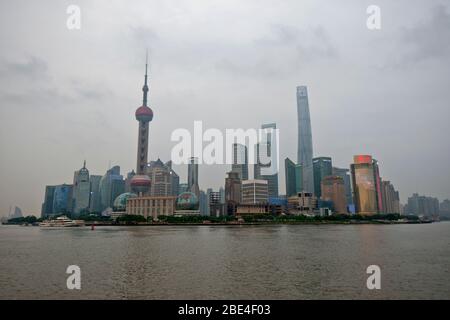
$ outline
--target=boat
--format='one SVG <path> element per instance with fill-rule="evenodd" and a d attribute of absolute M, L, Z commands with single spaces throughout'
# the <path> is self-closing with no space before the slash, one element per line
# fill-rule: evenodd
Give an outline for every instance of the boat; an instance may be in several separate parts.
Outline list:
<path fill-rule="evenodd" d="M 85 225 L 85 222 L 82 220 L 74 220 L 70 219 L 66 216 L 60 216 L 53 220 L 46 220 L 40 223 L 39 224 L 40 227 L 81 227 Z"/>

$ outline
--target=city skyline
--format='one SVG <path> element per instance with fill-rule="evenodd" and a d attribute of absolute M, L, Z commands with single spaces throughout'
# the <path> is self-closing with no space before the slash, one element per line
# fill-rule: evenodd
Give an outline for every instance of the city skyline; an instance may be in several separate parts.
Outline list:
<path fill-rule="evenodd" d="M 315 14 L 297 25 L 287 13 L 280 9 L 269 22 L 259 21 L 254 24 L 270 30 L 268 39 L 261 33 L 248 30 L 235 40 L 253 39 L 252 45 L 245 47 L 249 52 L 263 46 L 286 49 L 285 39 L 296 41 L 296 31 L 318 37 L 314 41 L 307 37 L 298 57 L 289 56 L 288 65 L 273 58 L 274 52 L 270 52 L 260 61 L 273 61 L 259 70 L 246 59 L 241 65 L 232 52 L 213 56 L 218 60 L 202 63 L 197 71 L 183 65 L 182 52 L 195 52 L 202 47 L 196 42 L 188 43 L 179 55 L 169 48 L 177 39 L 170 31 L 164 35 L 161 18 L 154 25 L 141 20 L 134 26 L 127 20 L 103 28 L 113 27 L 106 34 L 110 35 L 90 52 L 82 51 L 85 41 L 98 38 L 99 26 L 104 20 L 95 23 L 87 17 L 79 34 L 55 30 L 52 34 L 63 43 L 72 44 L 78 53 L 65 52 L 61 47 L 57 55 L 33 42 L 25 48 L 21 38 L 25 31 L 19 27 L 12 32 L 17 36 L 5 41 L 10 50 L 0 55 L 1 83 L 1 145 L 2 149 L 0 215 L 6 215 L 10 206 L 18 206 L 26 213 L 39 213 L 45 185 L 71 183 L 73 171 L 79 169 L 83 159 L 87 160 L 90 173 L 104 175 L 110 164 L 120 165 L 123 174 L 134 168 L 136 159 L 136 123 L 131 114 L 140 102 L 135 85 L 142 82 L 142 50 L 150 46 L 150 74 L 155 77 L 152 100 L 158 108 L 157 121 L 150 129 L 149 160 L 169 159 L 170 149 L 168 145 L 171 130 L 180 127 L 191 128 L 194 120 L 203 119 L 208 127 L 257 128 L 263 123 L 275 122 L 280 130 L 280 164 L 286 156 L 295 160 L 296 148 L 291 145 L 296 136 L 294 89 L 298 85 L 307 85 L 309 91 L 314 157 L 331 156 L 335 167 L 348 168 L 355 154 L 370 154 L 380 160 L 381 175 L 393 182 L 400 192 L 403 204 L 412 193 L 426 194 L 443 200 L 449 197 L 449 174 L 444 165 L 450 160 L 449 151 L 444 147 L 449 96 L 445 89 L 445 75 L 435 70 L 450 62 L 448 56 L 435 56 L 433 44 L 424 38 L 410 40 L 416 30 L 433 30 L 448 21 L 448 10 L 437 1 L 422 5 L 427 17 L 419 17 L 415 8 L 407 8 L 411 23 L 401 19 L 385 26 L 397 36 L 401 28 L 406 28 L 406 42 L 413 46 L 402 51 L 419 69 L 436 73 L 434 82 L 407 79 L 414 73 L 386 56 L 392 47 L 383 47 L 381 58 L 369 52 L 370 44 L 381 46 L 376 35 L 364 29 L 354 33 L 346 29 L 359 18 L 352 18 L 343 28 L 355 36 L 357 45 L 368 44 L 368 50 L 357 56 L 355 68 L 341 84 L 336 77 L 355 56 L 328 39 L 334 37 L 332 29 L 315 5 L 309 4 L 309 10 Z M 216 191 L 222 186 L 228 166 L 201 166 L 199 170 L 200 189 L 211 187 Z M 130 35 L 116 34 L 129 41 L 128 56 L 120 49 L 118 54 L 104 53 L 102 46 L 116 40 L 114 32 L 127 29 Z M 35 29 L 37 40 L 41 39 L 58 20 L 64 21 L 64 9 L 61 5 L 62 18 L 58 17 L 59 5 L 51 5 L 49 21 Z M 19 15 L 18 4 L 8 4 L 1 12 L 16 12 L 20 19 L 32 19 L 44 10 L 32 3 Z M 284 168 L 280 165 L 280 194 L 284 193 Z M 183 167 L 174 167 L 184 183 L 187 173 Z M 403 12 L 398 7 L 385 4 L 382 10 L 386 11 Z M 234 9 L 244 15 L 255 3 Z M 2 25 L 12 25 L 11 18 L 2 13 Z M 432 154 L 439 162 L 429 167 L 425 165 Z M 215 69 L 217 81 L 211 83 L 208 72 Z M 373 74 L 374 78 L 360 81 L 364 72 Z M 202 25 L 194 19 L 189 26 L 195 30 Z M 386 80 L 383 73 L 397 81 L 396 87 Z M 95 7 L 86 3 L 81 8 L 96 11 Z M 174 31 L 181 27 L 181 22 L 175 18 Z M 205 13 L 192 11 L 193 16 L 203 17 Z M 32 132 L 32 136 L 22 134 L 25 127 Z M 237 50 L 240 55 L 247 59 L 249 53 Z M 274 73 L 275 80 L 268 80 L 266 76 Z M 228 37 L 226 43 L 233 45 L 233 38 Z M 283 25 L 273 26 L 275 22 L 287 22 Z M 113 13 L 124 8 L 112 7 Z M 174 112 L 180 112 L 179 117 L 173 118 Z M 188 55 L 186 59 L 195 59 L 195 55 Z M 318 67 L 321 77 L 314 75 Z M 236 111 L 244 115 L 236 118 Z M 319 58 L 311 54 L 318 51 Z M 370 126 L 375 120 L 378 126 Z M 337 10 L 336 19 L 341 18 Z"/>

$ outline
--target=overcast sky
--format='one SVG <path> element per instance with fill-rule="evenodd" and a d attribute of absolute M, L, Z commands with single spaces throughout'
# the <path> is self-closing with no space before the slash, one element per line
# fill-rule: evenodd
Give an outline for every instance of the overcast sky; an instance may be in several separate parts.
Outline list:
<path fill-rule="evenodd" d="M 7 215 L 10 206 L 19 206 L 26 213 L 39 214 L 46 184 L 72 183 L 74 169 L 79 169 L 85 159 L 91 174 L 104 174 L 109 165 L 121 165 L 122 174 L 136 168 L 137 124 L 133 112 L 141 104 L 145 51 L 149 48 L 150 68 L 150 104 L 154 112 L 154 119 L 150 126 L 149 159 L 169 160 L 171 147 L 170 134 L 176 127 L 192 130 L 194 120 L 203 120 L 204 128 L 258 128 L 262 123 L 275 122 L 280 130 L 280 163 L 288 156 L 295 161 L 297 149 L 296 85 L 308 86 L 315 156 L 332 156 L 334 166 L 349 167 L 354 154 L 370 154 L 379 160 L 382 178 L 391 181 L 400 192 L 402 203 L 414 192 L 435 196 L 442 200 L 450 197 L 450 8 L 447 1 L 362 1 L 358 0 L 328 1 L 231 1 L 33 1 L 1 0 L 0 5 L 0 215 Z M 223 166 L 201 166 L 199 176 L 200 188 L 223 186 L 227 168 Z M 366 27 L 367 7 L 376 3 L 381 9 L 381 30 L 370 30 Z M 66 7 L 76 3 L 81 9 L 81 30 L 68 30 Z M 187 179 L 187 167 L 175 167 L 183 182 Z M 280 191 L 284 192 L 284 165 L 280 169 Z"/>

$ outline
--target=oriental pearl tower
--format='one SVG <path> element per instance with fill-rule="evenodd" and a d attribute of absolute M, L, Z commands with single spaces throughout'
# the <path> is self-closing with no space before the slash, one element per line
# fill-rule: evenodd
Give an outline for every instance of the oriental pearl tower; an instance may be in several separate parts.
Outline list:
<path fill-rule="evenodd" d="M 139 123 L 137 158 L 137 163 L 136 174 L 131 181 L 131 188 L 140 195 L 147 193 L 149 191 L 151 183 L 150 179 L 146 173 L 146 168 L 148 161 L 148 149 L 149 123 L 153 118 L 153 111 L 147 106 L 147 95 L 149 90 L 147 82 L 147 77 L 148 59 L 146 56 L 145 75 L 145 81 L 142 89 L 143 93 L 143 105 L 136 109 L 135 115 L 136 119 Z"/>

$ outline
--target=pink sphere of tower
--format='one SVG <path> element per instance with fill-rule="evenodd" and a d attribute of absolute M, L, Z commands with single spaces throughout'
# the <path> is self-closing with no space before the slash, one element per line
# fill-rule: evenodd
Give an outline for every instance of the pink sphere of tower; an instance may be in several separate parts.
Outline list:
<path fill-rule="evenodd" d="M 148 192 L 150 188 L 151 182 L 150 178 L 146 175 L 134 175 L 130 183 L 131 189 L 135 192 L 139 194 L 144 194 Z"/>
<path fill-rule="evenodd" d="M 152 121 L 153 117 L 153 113 L 152 109 L 145 105 L 138 108 L 135 113 L 136 120 L 146 122 L 148 122 Z"/>

